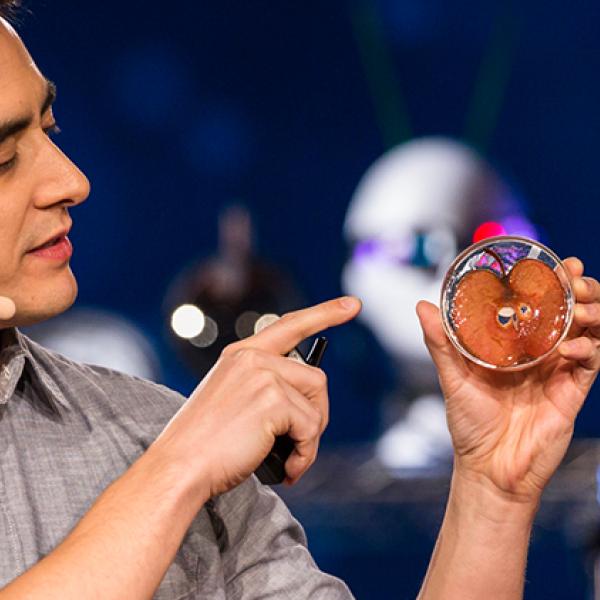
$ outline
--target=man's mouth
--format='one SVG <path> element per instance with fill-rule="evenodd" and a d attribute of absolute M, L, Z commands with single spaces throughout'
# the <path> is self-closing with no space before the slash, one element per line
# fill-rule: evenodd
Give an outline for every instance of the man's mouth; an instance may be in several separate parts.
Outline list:
<path fill-rule="evenodd" d="M 64 227 L 60 230 L 55 230 L 55 232 L 43 242 L 32 248 L 28 252 L 28 253 L 50 248 L 51 247 L 56 245 L 62 241 L 68 234 L 71 228 L 71 223 L 66 227 Z"/>
<path fill-rule="evenodd" d="M 64 237 L 65 236 L 59 236 L 55 238 L 31 250 L 30 251 L 30 252 L 34 252 L 36 251 L 45 249 L 54 246 L 60 242 Z"/>
<path fill-rule="evenodd" d="M 64 261 L 69 259 L 72 254 L 72 246 L 67 234 L 69 230 L 66 229 L 51 238 L 45 242 L 28 251 L 27 254 L 33 255 L 37 257 L 48 259 Z"/>

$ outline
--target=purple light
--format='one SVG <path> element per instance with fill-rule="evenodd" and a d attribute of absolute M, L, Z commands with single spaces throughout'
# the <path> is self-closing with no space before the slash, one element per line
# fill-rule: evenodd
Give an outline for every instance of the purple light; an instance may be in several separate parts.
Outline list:
<path fill-rule="evenodd" d="M 367 258 L 376 254 L 380 251 L 381 245 L 378 240 L 372 239 L 364 240 L 359 242 L 355 245 L 353 253 L 353 257 L 355 260 L 359 260 Z"/>
<path fill-rule="evenodd" d="M 535 240 L 539 239 L 538 233 L 534 225 L 522 215 L 512 215 L 502 219 L 501 223 L 505 230 L 507 235 L 515 235 L 527 237 Z"/>
<path fill-rule="evenodd" d="M 415 247 L 415 243 L 414 236 L 391 240 L 384 240 L 373 238 L 361 240 L 354 245 L 353 255 L 353 259 L 358 261 L 362 260 L 379 258 L 396 263 L 405 264 L 411 257 Z"/>

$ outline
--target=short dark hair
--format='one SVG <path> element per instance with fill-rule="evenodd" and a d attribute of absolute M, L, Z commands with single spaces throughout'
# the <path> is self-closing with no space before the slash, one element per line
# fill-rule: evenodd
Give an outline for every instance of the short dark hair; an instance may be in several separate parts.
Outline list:
<path fill-rule="evenodd" d="M 17 9 L 21 4 L 20 0 L 0 0 L 0 17 L 10 18 L 10 17 L 14 16 Z"/>

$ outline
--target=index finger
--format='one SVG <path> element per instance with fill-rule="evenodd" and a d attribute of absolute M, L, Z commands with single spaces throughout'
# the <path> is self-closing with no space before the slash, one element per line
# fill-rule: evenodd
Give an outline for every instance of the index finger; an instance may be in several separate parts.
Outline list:
<path fill-rule="evenodd" d="M 330 327 L 342 324 L 354 318 L 360 311 L 361 303 L 356 297 L 346 296 L 321 303 L 308 308 L 284 314 L 281 319 L 270 325 L 258 333 L 237 343 L 238 348 L 249 346 L 282 355 L 286 354 L 305 339 Z"/>

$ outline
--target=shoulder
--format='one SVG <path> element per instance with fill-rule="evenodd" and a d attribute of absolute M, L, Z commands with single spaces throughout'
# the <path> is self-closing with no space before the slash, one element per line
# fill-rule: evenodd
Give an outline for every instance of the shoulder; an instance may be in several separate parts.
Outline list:
<path fill-rule="evenodd" d="M 182 406 L 186 399 L 181 393 L 157 383 L 102 366 L 78 362 L 44 347 L 20 333 L 20 343 L 31 360 L 37 375 L 45 380 L 50 380 L 66 398 L 69 404 L 77 404 L 83 409 L 95 410 L 104 404 L 110 406 L 111 410 L 117 413 L 125 413 L 135 418 L 164 425 L 169 418 Z"/>

